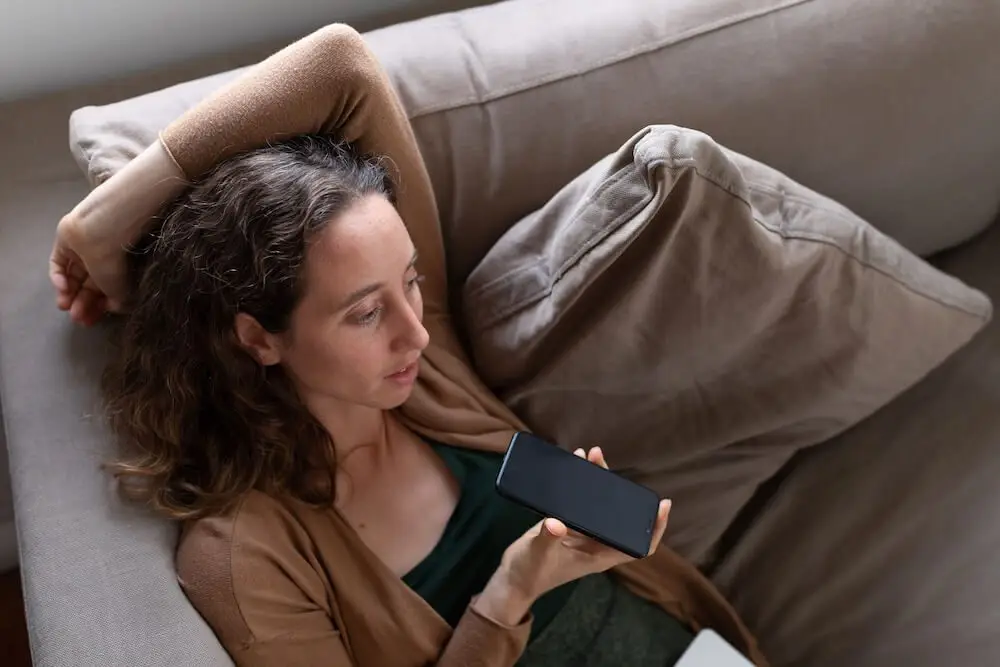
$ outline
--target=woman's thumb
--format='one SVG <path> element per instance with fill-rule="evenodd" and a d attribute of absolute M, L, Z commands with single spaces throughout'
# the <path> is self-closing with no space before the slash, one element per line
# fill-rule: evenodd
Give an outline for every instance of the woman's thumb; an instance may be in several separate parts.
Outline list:
<path fill-rule="evenodd" d="M 551 518 L 546 518 L 542 523 L 540 532 L 540 536 L 547 539 L 556 540 L 560 539 L 566 536 L 567 532 L 567 528 L 564 523 L 557 519 Z"/>

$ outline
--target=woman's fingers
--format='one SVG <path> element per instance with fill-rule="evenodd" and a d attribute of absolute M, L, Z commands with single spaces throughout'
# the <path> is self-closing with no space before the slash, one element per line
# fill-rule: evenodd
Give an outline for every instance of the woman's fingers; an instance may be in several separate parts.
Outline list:
<path fill-rule="evenodd" d="M 102 317 L 105 299 L 103 294 L 91 288 L 85 286 L 77 292 L 70 306 L 70 316 L 73 321 L 86 326 L 90 326 L 96 323 Z"/>
<path fill-rule="evenodd" d="M 672 501 L 668 499 L 664 499 L 659 502 L 658 510 L 649 552 L 651 554 L 656 551 L 665 533 L 669 518 L 669 514 L 672 506 Z"/>
<path fill-rule="evenodd" d="M 562 537 L 566 535 L 568 530 L 565 524 L 560 520 L 553 518 L 547 518 L 545 521 L 545 528 L 550 534 L 556 537 Z"/>
<path fill-rule="evenodd" d="M 76 265 L 71 257 L 66 254 L 62 249 L 57 246 L 53 250 L 49 263 L 49 275 L 51 283 L 56 290 L 58 307 L 63 310 L 68 310 L 80 289 L 83 281 L 75 269 Z"/>
<path fill-rule="evenodd" d="M 566 525 L 562 521 L 550 517 L 543 520 L 540 527 L 540 532 L 547 537 L 555 539 L 560 539 L 566 536 L 568 532 Z"/>
<path fill-rule="evenodd" d="M 58 264 L 55 260 L 50 260 L 49 273 L 50 280 L 53 286 L 56 290 L 59 297 L 62 297 L 68 293 L 70 288 L 69 281 L 64 269 L 63 265 Z"/>
<path fill-rule="evenodd" d="M 602 449 L 598 446 L 590 448 L 588 452 L 581 448 L 577 448 L 572 452 L 576 456 L 587 460 L 606 469 L 608 468 Z"/>
<path fill-rule="evenodd" d="M 606 469 L 608 468 L 602 449 L 599 446 L 591 448 L 587 455 L 587 460 Z"/>
<path fill-rule="evenodd" d="M 663 499 L 659 503 L 649 550 L 649 554 L 655 552 L 663 538 L 666 530 L 672 505 L 671 500 Z M 581 448 L 574 449 L 573 454 L 605 469 L 610 469 L 600 446 L 595 446 L 586 451 Z M 566 534 L 582 543 L 586 543 L 585 548 L 596 549 L 594 550 L 610 549 L 569 528 Z"/>
<path fill-rule="evenodd" d="M 63 247 L 57 242 L 53 249 L 49 262 L 49 273 L 50 281 L 56 291 L 56 303 L 58 308 L 69 312 L 70 318 L 75 322 L 88 326 L 95 324 L 113 305 L 100 289 L 95 285 L 84 266 L 75 253 Z"/>

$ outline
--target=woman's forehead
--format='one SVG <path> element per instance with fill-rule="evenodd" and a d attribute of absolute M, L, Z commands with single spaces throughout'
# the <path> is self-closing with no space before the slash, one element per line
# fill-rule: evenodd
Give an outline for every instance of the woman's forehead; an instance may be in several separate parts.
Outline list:
<path fill-rule="evenodd" d="M 413 246 L 407 231 L 394 207 L 382 197 L 373 196 L 360 200 L 345 211 L 323 229 L 309 248 L 306 258 L 306 278 L 309 288 L 333 297 L 340 293 L 349 294 L 363 285 L 396 279 L 409 263 L 413 252 Z"/>

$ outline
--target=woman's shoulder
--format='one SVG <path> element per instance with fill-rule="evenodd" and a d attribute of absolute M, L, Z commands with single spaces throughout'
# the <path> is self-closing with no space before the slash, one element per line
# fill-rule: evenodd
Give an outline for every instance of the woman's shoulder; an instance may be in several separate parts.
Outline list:
<path fill-rule="evenodd" d="M 260 542 L 279 547 L 288 541 L 281 537 L 295 531 L 298 524 L 293 510 L 279 500 L 257 491 L 251 491 L 227 513 L 199 518 L 182 524 L 177 550 L 177 566 L 179 571 L 189 570 L 193 573 L 205 571 L 208 561 L 218 564 L 232 560 L 234 551 L 239 551 L 239 557 L 254 554 L 246 549 Z"/>
<path fill-rule="evenodd" d="M 250 492 L 230 513 L 193 520 L 182 527 L 177 549 L 175 565 L 179 582 L 191 602 L 206 619 L 227 646 L 246 645 L 269 633 L 269 628 L 254 620 L 268 615 L 266 595 L 261 598 L 260 591 L 281 592 L 284 600 L 318 601 L 326 598 L 325 586 L 307 552 L 312 541 L 307 530 L 297 518 L 294 507 L 259 492 Z"/>

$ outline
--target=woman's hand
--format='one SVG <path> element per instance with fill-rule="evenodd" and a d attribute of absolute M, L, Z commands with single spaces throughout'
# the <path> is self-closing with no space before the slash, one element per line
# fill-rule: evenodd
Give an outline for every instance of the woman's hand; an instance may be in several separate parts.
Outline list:
<path fill-rule="evenodd" d="M 125 251 L 166 203 L 174 199 L 186 186 L 184 176 L 158 140 L 110 178 L 95 189 L 59 222 L 49 262 L 49 275 L 55 291 L 58 308 L 69 312 L 72 320 L 80 324 L 91 325 L 100 319 L 106 311 L 120 311 L 127 292 Z"/>
<path fill-rule="evenodd" d="M 56 293 L 56 303 L 61 310 L 68 311 L 73 321 L 88 326 L 97 322 L 105 312 L 119 310 L 124 291 L 125 257 L 122 247 L 102 248 L 100 244 L 89 240 L 80 220 L 71 213 L 63 217 L 57 228 L 56 237 L 49 261 L 49 276 Z"/>
<path fill-rule="evenodd" d="M 519 623 L 535 600 L 545 593 L 564 584 L 591 574 L 602 572 L 631 561 L 632 557 L 567 528 L 560 520 L 547 518 L 538 523 L 506 549 L 499 568 L 475 603 L 480 612 L 498 621 L 513 625 Z M 671 504 L 669 500 L 661 500 L 650 546 L 649 555 L 658 548 L 666 529 Z M 576 450 L 575 454 L 605 468 L 607 464 L 600 449 L 594 447 L 586 455 L 582 449 Z"/>

